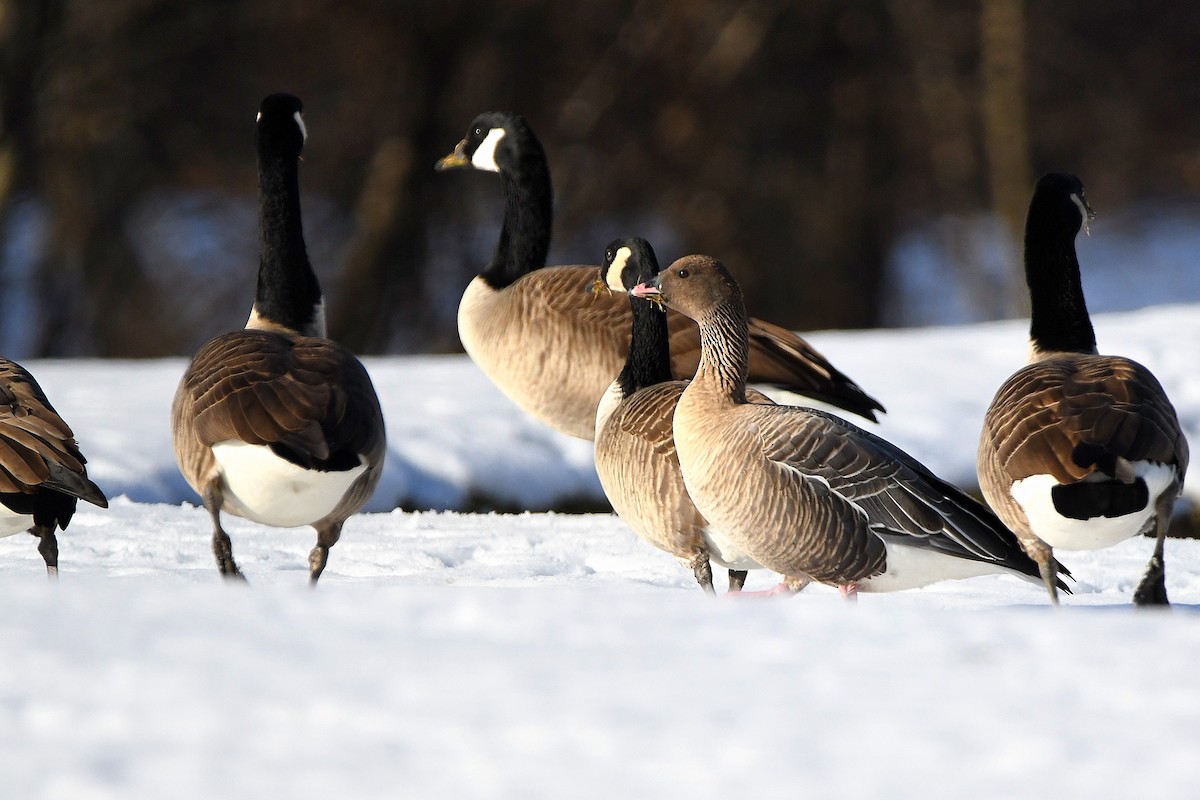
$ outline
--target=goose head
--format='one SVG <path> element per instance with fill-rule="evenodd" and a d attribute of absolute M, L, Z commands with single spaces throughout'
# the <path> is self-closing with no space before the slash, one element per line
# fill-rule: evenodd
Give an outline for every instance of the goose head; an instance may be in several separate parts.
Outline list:
<path fill-rule="evenodd" d="M 634 296 L 649 299 L 657 297 L 668 306 L 698 322 L 702 321 L 716 310 L 732 305 L 740 306 L 743 301 L 740 288 L 728 270 L 720 261 L 705 255 L 689 255 L 677 260 L 650 280 L 636 285 L 628 292 Z"/>
<path fill-rule="evenodd" d="M 291 94 L 277 93 L 269 95 L 262 100 L 256 119 L 256 140 L 259 153 L 277 154 L 281 158 L 294 160 L 299 157 L 307 138 L 307 131 L 302 117 L 303 105 L 299 98 Z"/>
<path fill-rule="evenodd" d="M 1029 218 L 1033 221 L 1040 221 L 1042 225 L 1060 230 L 1070 238 L 1074 238 L 1082 226 L 1086 234 L 1090 235 L 1089 223 L 1097 217 L 1086 199 L 1082 183 L 1077 176 L 1067 173 L 1048 173 L 1040 178 L 1035 187 L 1029 210 Z"/>
<path fill-rule="evenodd" d="M 638 237 L 616 238 L 606 247 L 604 259 L 597 282 L 597 289 L 601 291 L 606 290 L 621 293 L 628 293 L 639 284 L 651 280 L 659 271 L 658 263 L 652 247 L 645 239 Z"/>
<path fill-rule="evenodd" d="M 499 112 L 486 112 L 477 116 L 470 124 L 466 137 L 460 141 L 452 152 L 438 161 L 434 168 L 439 171 L 464 167 L 483 171 L 498 172 L 510 172 L 515 170 L 520 159 L 523 143 L 533 136 L 521 115 Z"/>

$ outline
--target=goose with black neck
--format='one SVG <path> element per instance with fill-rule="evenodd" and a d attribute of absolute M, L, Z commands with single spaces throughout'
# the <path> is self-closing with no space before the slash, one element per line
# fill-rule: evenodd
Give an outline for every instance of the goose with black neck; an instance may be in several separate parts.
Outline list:
<path fill-rule="evenodd" d="M 553 193 L 544 148 L 522 116 L 491 112 L 477 116 L 455 150 L 437 163 L 437 169 L 467 168 L 500 174 L 505 200 L 504 218 L 491 260 L 466 288 L 458 310 L 458 328 L 463 347 L 480 369 L 519 407 L 559 431 L 584 439 L 594 438 L 597 404 L 614 377 L 621 371 L 629 347 L 631 318 L 627 303 L 606 295 L 594 297 L 589 290 L 596 273 L 596 265 L 546 266 L 553 218 Z M 751 381 L 784 388 L 873 419 L 882 406 L 797 335 L 771 324 L 751 319 Z M 696 327 L 682 315 L 669 314 L 673 378 L 690 377 L 700 354 Z"/>
<path fill-rule="evenodd" d="M 665 311 L 648 300 L 628 294 L 635 286 L 652 278 L 659 270 L 653 249 L 643 238 L 616 239 L 607 247 L 598 286 L 629 297 L 632 317 L 632 340 L 625 366 L 606 392 L 596 415 L 595 463 L 602 486 L 615 511 L 644 541 L 674 556 L 692 571 L 702 589 L 713 594 L 712 562 L 728 569 L 730 592 L 740 592 L 750 569 L 762 568 L 711 525 L 687 496 L 672 435 L 672 415 L 687 382 L 672 379 Z M 798 575 L 785 580 L 791 592 L 800 590 L 809 580 Z M 751 389 L 747 392 L 753 402 L 772 403 L 770 399 Z"/>
<path fill-rule="evenodd" d="M 983 494 L 1000 517 L 1016 532 L 1025 550 L 1037 561 L 1053 597 L 1054 550 L 1089 550 L 1107 547 L 1144 532 L 1155 532 L 1156 544 L 1147 572 L 1133 595 L 1136 605 L 1167 604 L 1163 559 L 1164 539 L 1173 503 L 1181 491 L 1188 460 L 1188 447 L 1172 404 L 1156 377 L 1145 366 L 1121 356 L 1100 355 L 1084 296 L 1075 239 L 1081 227 L 1086 230 L 1095 216 L 1075 175 L 1050 172 L 1035 186 L 1026 221 L 1024 264 L 1031 301 L 1030 361 L 999 388 L 986 414 L 978 451 L 978 474 Z"/>
<path fill-rule="evenodd" d="M 380 477 L 386 446 L 384 424 L 378 398 L 364 366 L 346 349 L 326 338 L 323 294 L 306 252 L 301 218 L 298 161 L 307 137 L 300 100 L 292 95 L 276 94 L 264 98 L 255 124 L 260 196 L 260 262 L 254 303 L 245 329 L 218 336 L 200 348 L 183 376 L 171 408 L 175 454 L 183 475 L 200 495 L 213 523 L 213 550 L 221 576 L 245 580 L 233 557 L 231 541 L 221 524 L 221 511 L 274 527 L 313 526 L 318 542 L 309 555 L 310 583 L 315 585 L 326 565 L 330 548 L 339 540 L 344 522 L 367 502 Z"/>

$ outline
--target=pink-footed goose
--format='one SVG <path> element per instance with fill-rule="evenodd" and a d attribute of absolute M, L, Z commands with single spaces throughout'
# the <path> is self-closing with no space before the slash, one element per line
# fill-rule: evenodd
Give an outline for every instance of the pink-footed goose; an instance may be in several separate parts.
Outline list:
<path fill-rule="evenodd" d="M 227 578 L 244 579 L 234 560 L 230 540 L 219 519 L 222 511 L 263 524 L 279 527 L 313 526 L 318 540 L 309 557 L 310 583 L 315 584 L 325 567 L 330 547 L 339 540 L 343 523 L 369 499 L 380 477 L 386 445 L 384 424 L 378 399 L 365 368 L 349 351 L 325 337 L 324 301 L 303 240 L 297 163 L 307 136 L 298 97 L 279 93 L 263 99 L 256 127 L 260 197 L 261 254 L 255 300 L 246 329 L 218 336 L 202 346 L 189 365 L 175 395 L 172 413 L 175 454 L 184 477 L 201 496 L 213 522 L 213 548 L 220 574 Z"/>
<path fill-rule="evenodd" d="M 983 493 L 998 515 L 1016 532 L 1026 552 L 1038 563 L 1053 598 L 1054 550 L 1088 550 L 1109 546 L 1152 529 L 1158 537 L 1150 564 L 1133 597 L 1138 605 L 1167 604 L 1162 547 L 1173 503 L 1181 491 L 1188 462 L 1188 446 L 1173 407 L 1157 378 L 1143 365 L 1119 356 L 1098 355 L 1095 335 L 1085 303 L 1074 237 L 1094 217 L 1077 176 L 1048 173 L 1037 182 L 1027 216 L 1024 249 L 1026 277 L 1031 297 L 1031 361 L 1002 384 L 986 414 L 978 454 L 978 474 Z"/>
<path fill-rule="evenodd" d="M 38 549 L 44 560 L 48 575 L 56 578 L 58 571 L 58 548 L 56 528 L 66 529 L 74 514 L 79 499 L 107 509 L 107 499 L 99 487 L 88 478 L 84 458 L 70 428 L 54 409 L 34 377 L 18 363 L 0 357 L 0 538 L 27 531 L 39 539 Z"/>
<path fill-rule="evenodd" d="M 489 112 L 478 115 L 452 153 L 437 162 L 437 170 L 463 167 L 500 174 L 505 198 L 504 219 L 492 260 L 467 287 L 459 305 L 458 328 L 463 347 L 477 365 L 517 406 L 559 431 L 587 440 L 594 438 L 596 406 L 615 375 L 622 369 L 629 347 L 631 319 L 627 303 L 616 297 L 593 298 L 591 290 L 597 266 L 546 266 L 553 217 L 551 179 L 543 147 L 520 115 Z M 753 382 L 777 386 L 872 419 L 884 408 L 796 334 L 769 323 L 750 320 L 750 377 Z M 699 338 L 695 325 L 679 314 L 669 314 L 673 377 L 683 379 L 693 375 L 699 354 Z"/>
<path fill-rule="evenodd" d="M 628 291 L 659 273 L 656 255 L 647 241 L 640 238 L 615 239 L 607 248 L 599 282 L 618 296 L 628 295 L 633 323 L 630 350 L 625 365 L 600 402 L 596 418 L 595 463 L 602 486 L 616 513 L 645 541 L 674 556 L 691 569 L 702 589 L 713 594 L 711 561 L 728 569 L 730 592 L 740 592 L 748 570 L 762 567 L 735 547 L 699 513 L 685 490 L 672 435 L 672 416 L 686 382 L 672 379 L 666 314 L 650 301 L 631 296 Z M 796 592 L 809 582 L 807 578 L 796 576 L 784 580 L 789 589 Z M 748 389 L 748 397 L 754 402 L 771 403 L 767 397 Z"/>
<path fill-rule="evenodd" d="M 942 480 L 897 447 L 833 415 L 805 408 L 746 402 L 747 326 L 741 291 L 723 264 L 707 256 L 686 256 L 631 292 L 636 296 L 657 297 L 699 323 L 702 349 L 696 376 L 680 396 L 673 419 L 674 439 L 686 488 L 698 510 L 758 564 L 785 575 L 804 575 L 839 588 L 844 595 L 919 587 L 936 581 L 1002 573 L 1041 583 L 1037 565 L 1021 549 L 1015 536 L 984 506 Z"/>

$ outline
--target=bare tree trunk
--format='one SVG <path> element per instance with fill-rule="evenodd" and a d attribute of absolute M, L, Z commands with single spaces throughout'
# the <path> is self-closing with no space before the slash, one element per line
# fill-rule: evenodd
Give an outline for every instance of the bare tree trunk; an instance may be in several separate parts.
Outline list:
<path fill-rule="evenodd" d="M 982 0 L 980 23 L 982 92 L 981 106 L 991 203 L 994 214 L 1003 221 L 1013 241 L 1020 243 L 1023 228 L 1024 212 L 1031 189 L 1029 135 L 1026 106 L 1024 1 L 1020 0 Z M 1028 301 L 1020 266 L 1019 249 L 1014 247 L 1011 274 L 1004 296 L 1009 305 L 1004 316 L 1017 317 L 1028 315 Z"/>

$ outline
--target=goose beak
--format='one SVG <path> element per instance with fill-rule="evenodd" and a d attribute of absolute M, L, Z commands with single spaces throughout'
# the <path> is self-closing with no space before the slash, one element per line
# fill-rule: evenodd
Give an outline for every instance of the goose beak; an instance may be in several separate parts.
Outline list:
<path fill-rule="evenodd" d="M 458 143 L 453 151 L 439 160 L 435 165 L 435 171 L 443 171 L 470 165 L 470 160 L 465 154 L 465 150 L 467 143 L 465 138 Z"/>
<path fill-rule="evenodd" d="M 657 275 L 647 281 L 639 284 L 629 290 L 629 293 L 636 297 L 647 299 L 654 297 L 662 297 L 660 279 Z"/>
<path fill-rule="evenodd" d="M 655 305 L 661 310 L 665 312 L 666 308 L 666 300 L 661 291 L 660 273 L 647 281 L 638 284 L 628 291 L 630 295 L 647 300 Z"/>

